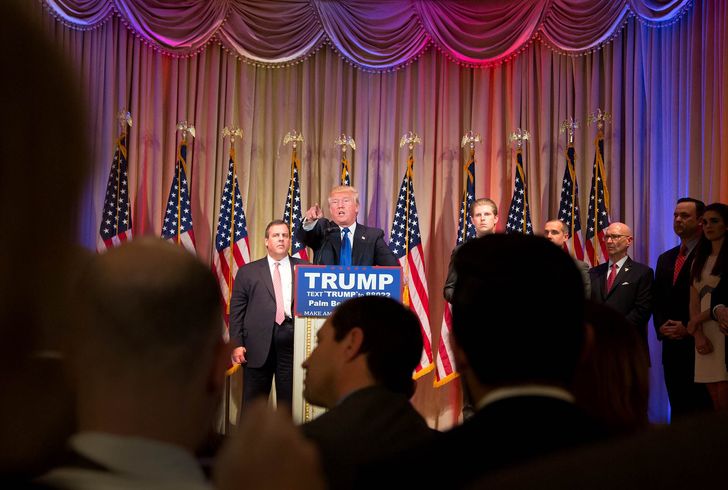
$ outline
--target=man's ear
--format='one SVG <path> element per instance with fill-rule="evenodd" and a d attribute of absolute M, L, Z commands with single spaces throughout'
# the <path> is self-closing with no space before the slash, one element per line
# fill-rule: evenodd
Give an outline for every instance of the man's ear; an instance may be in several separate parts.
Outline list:
<path fill-rule="evenodd" d="M 344 348 L 345 359 L 348 361 L 351 360 L 360 354 L 360 350 L 363 342 L 364 337 L 363 330 L 358 327 L 353 327 L 346 335 L 342 341 Z"/>

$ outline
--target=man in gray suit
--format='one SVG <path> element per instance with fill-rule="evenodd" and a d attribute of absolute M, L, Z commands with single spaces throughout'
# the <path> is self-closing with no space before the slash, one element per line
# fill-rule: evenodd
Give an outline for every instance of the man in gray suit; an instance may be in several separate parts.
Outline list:
<path fill-rule="evenodd" d="M 553 243 L 558 246 L 564 248 L 564 244 L 568 241 L 570 235 L 565 223 L 562 220 L 548 220 L 544 226 L 544 236 Z M 591 294 L 591 283 L 589 273 L 589 266 L 586 262 L 573 258 L 581 274 L 584 283 L 585 297 L 589 298 Z"/>
<path fill-rule="evenodd" d="M 245 365 L 243 380 L 243 404 L 257 397 L 270 395 L 274 375 L 276 382 L 276 399 L 278 404 L 284 403 L 290 407 L 292 399 L 293 343 L 294 336 L 292 315 L 293 305 L 292 279 L 294 265 L 306 262 L 289 256 L 290 236 L 288 225 L 283 220 L 274 220 L 267 225 L 265 235 L 266 257 L 245 265 L 239 269 L 235 279 L 230 305 L 230 341 L 233 346 L 232 362 Z"/>

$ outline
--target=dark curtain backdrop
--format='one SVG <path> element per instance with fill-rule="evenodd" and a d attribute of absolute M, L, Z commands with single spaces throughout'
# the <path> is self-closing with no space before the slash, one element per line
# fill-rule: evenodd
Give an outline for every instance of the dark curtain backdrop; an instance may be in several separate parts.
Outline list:
<path fill-rule="evenodd" d="M 635 232 L 632 257 L 653 267 L 660 252 L 678 243 L 670 227 L 675 199 L 689 195 L 708 201 L 728 201 L 728 155 L 720 143 L 728 140 L 726 97 L 728 93 L 728 6 L 723 0 L 588 2 L 547 1 L 517 2 L 396 2 L 375 9 L 381 3 L 310 1 L 267 3 L 236 1 L 187 2 L 177 9 L 146 0 L 48 0 L 34 5 L 38 19 L 65 53 L 81 81 L 90 116 L 88 131 L 96 164 L 85 192 L 80 216 L 82 244 L 94 248 L 113 149 L 118 132 L 117 111 L 127 107 L 134 120 L 129 139 L 130 186 L 135 235 L 159 234 L 175 160 L 178 120 L 190 120 L 198 129 L 188 160 L 197 254 L 211 263 L 218 206 L 227 168 L 229 142 L 220 136 L 223 126 L 241 126 L 245 136 L 237 143 L 238 171 L 254 259 L 264 255 L 263 234 L 267 222 L 282 215 L 290 173 L 290 147 L 282 144 L 282 136 L 293 128 L 304 134 L 301 181 L 303 206 L 325 201 L 329 188 L 338 183 L 340 152 L 333 142 L 342 131 L 354 137 L 358 146 L 352 157 L 353 183 L 361 193 L 360 222 L 390 230 L 398 187 L 406 167 L 406 151 L 398 146 L 400 136 L 412 129 L 423 139 L 415 151 L 415 187 L 426 262 L 433 341 L 437 344 L 444 303 L 440 294 L 455 237 L 465 157 L 459 141 L 467 129 L 481 133 L 484 142 L 475 147 L 477 195 L 494 198 L 504 216 L 512 193 L 514 159 L 507 135 L 519 126 L 532 134 L 524 155 L 534 227 L 557 215 L 566 138 L 559 131 L 559 123 L 572 116 L 581 123 L 575 137 L 582 217 L 587 209 L 596 127 L 587 125 L 587 115 L 600 107 L 613 115 L 605 133 L 605 159 L 612 221 L 625 221 Z M 420 378 L 414 404 L 435 424 L 446 428 L 452 421 L 456 382 L 434 389 L 430 375 Z M 661 375 L 660 347 L 651 330 L 652 375 L 651 420 L 665 421 L 667 402 Z M 484 303 L 483 315 L 499 305 Z"/>

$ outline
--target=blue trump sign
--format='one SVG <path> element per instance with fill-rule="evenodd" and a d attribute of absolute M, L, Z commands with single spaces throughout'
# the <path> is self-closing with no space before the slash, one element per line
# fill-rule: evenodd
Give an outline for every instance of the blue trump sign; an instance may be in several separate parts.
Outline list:
<path fill-rule="evenodd" d="M 402 289 L 401 267 L 328 266 L 298 265 L 295 269 L 295 315 L 309 317 L 327 317 L 338 304 L 355 297 L 376 295 L 389 297 L 397 301 L 401 301 Z"/>

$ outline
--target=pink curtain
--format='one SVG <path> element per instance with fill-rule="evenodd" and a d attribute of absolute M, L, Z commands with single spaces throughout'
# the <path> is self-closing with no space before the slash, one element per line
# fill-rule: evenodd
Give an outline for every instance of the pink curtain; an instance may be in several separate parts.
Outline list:
<path fill-rule="evenodd" d="M 281 139 L 291 128 L 302 132 L 302 207 L 324 201 L 329 189 L 338 182 L 340 153 L 333 141 L 343 132 L 356 138 L 357 150 L 351 155 L 353 179 L 361 194 L 360 222 L 390 230 L 398 187 L 406 167 L 406 152 L 398 147 L 400 135 L 412 129 L 423 139 L 415 151 L 415 186 L 426 264 L 435 346 L 444 302 L 440 294 L 451 249 L 454 245 L 465 158 L 459 143 L 464 132 L 472 128 L 484 137 L 475 150 L 477 195 L 491 197 L 499 204 L 503 229 L 513 184 L 513 156 L 507 137 L 517 126 L 532 132 L 524 158 L 535 229 L 557 214 L 566 142 L 558 127 L 569 116 L 581 121 L 575 140 L 582 215 L 586 212 L 596 129 L 586 124 L 588 114 L 600 107 L 613 115 L 606 129 L 605 160 L 613 220 L 626 221 L 636 233 L 632 257 L 654 267 L 658 254 L 677 243 L 670 226 L 675 199 L 686 195 L 728 203 L 728 153 L 721 143 L 728 140 L 728 4 L 722 0 L 669 1 L 582 1 L 514 2 L 386 2 L 387 9 L 363 2 L 247 2 L 47 1 L 48 9 L 35 11 L 82 81 L 91 121 L 89 132 L 95 164 L 81 214 L 83 243 L 94 248 L 114 143 L 118 133 L 116 114 L 125 106 L 135 119 L 129 138 L 130 183 L 135 236 L 159 233 L 174 165 L 177 121 L 190 120 L 198 129 L 189 154 L 192 205 L 198 256 L 211 262 L 218 207 L 227 168 L 229 142 L 220 136 L 223 126 L 241 126 L 245 136 L 236 142 L 240 180 L 253 258 L 264 255 L 262 233 L 268 220 L 281 217 L 290 174 L 290 150 Z M 451 386 L 432 390 L 430 375 L 420 378 L 416 403 L 433 420 L 448 410 Z M 653 420 L 665 419 L 666 398 L 661 380 L 660 346 L 651 332 Z M 484 30 L 473 17 L 492 27 L 496 11 L 519 17 L 512 29 Z M 178 9 L 186 22 L 171 22 Z M 222 45 L 207 43 L 213 31 Z"/>
<path fill-rule="evenodd" d="M 271 65 L 300 61 L 311 55 L 324 42 L 330 44 L 347 61 L 365 69 L 384 70 L 399 67 L 419 57 L 431 42 L 451 60 L 473 66 L 485 66 L 502 61 L 521 51 L 537 37 L 558 49 L 572 53 L 588 51 L 605 43 L 621 28 L 628 17 L 635 16 L 641 21 L 653 24 L 669 23 L 686 11 L 690 0 L 510 0 L 486 1 L 460 0 L 390 0 L 383 2 L 360 0 L 188 0 L 183 2 L 168 0 L 44 0 L 54 14 L 69 27 L 81 29 L 95 28 L 116 13 L 131 30 L 151 45 L 168 54 L 186 56 L 196 53 L 212 40 L 218 40 L 233 53 L 250 62 Z"/>

